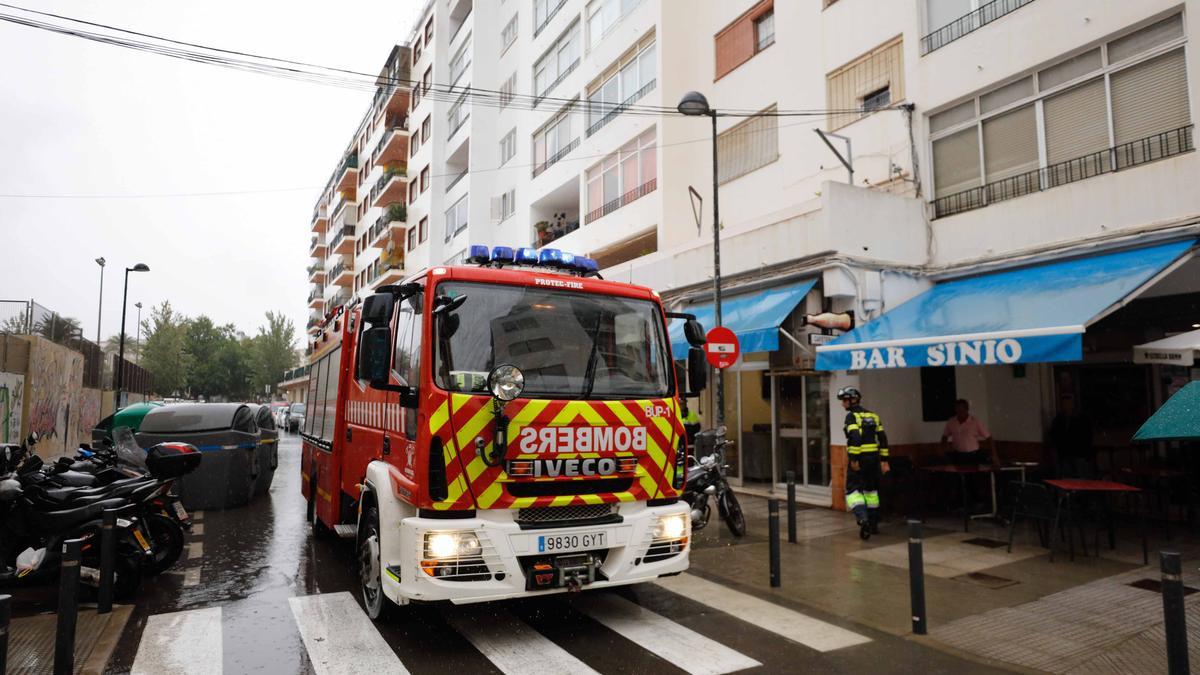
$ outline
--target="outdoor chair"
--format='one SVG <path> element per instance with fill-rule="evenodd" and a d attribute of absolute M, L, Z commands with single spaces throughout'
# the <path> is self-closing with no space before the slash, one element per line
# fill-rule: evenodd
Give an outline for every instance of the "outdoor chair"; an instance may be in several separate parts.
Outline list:
<path fill-rule="evenodd" d="M 1009 534 L 1007 551 L 1011 554 L 1016 525 L 1020 517 L 1035 520 L 1040 543 L 1044 547 L 1050 547 L 1049 537 L 1053 532 L 1051 526 L 1055 523 L 1056 513 L 1056 503 L 1048 488 L 1042 484 L 1016 481 L 1012 483 L 1013 491 L 1013 500 L 1012 515 L 1009 525 Z"/>

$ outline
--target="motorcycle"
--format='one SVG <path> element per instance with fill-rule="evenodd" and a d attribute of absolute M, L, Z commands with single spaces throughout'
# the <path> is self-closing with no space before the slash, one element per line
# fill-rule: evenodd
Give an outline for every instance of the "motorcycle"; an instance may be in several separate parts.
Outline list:
<path fill-rule="evenodd" d="M 726 438 L 726 428 L 718 427 L 717 429 L 702 431 L 696 434 L 693 453 L 689 460 L 684 490 L 682 498 L 691 506 L 692 531 L 703 529 L 711 517 L 710 497 L 715 498 L 718 512 L 732 534 L 738 538 L 746 534 L 746 523 L 743 511 L 726 477 L 725 450 L 733 443 Z"/>

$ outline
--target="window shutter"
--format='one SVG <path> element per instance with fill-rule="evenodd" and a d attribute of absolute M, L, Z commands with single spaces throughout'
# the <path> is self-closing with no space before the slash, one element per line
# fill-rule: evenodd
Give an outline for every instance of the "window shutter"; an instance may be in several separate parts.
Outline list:
<path fill-rule="evenodd" d="M 934 172 L 937 198 L 980 186 L 979 146 L 978 148 L 977 128 L 973 127 L 933 142 Z"/>
<path fill-rule="evenodd" d="M 1183 48 L 1112 74 L 1111 78 L 1115 139 L 1119 145 L 1183 127 L 1190 123 L 1186 70 Z"/>
<path fill-rule="evenodd" d="M 983 132 L 986 181 L 989 183 L 1037 169 L 1039 164 L 1036 116 L 1034 106 L 1029 105 L 987 120 L 983 124 Z"/>
<path fill-rule="evenodd" d="M 1047 149 L 1047 161 L 1050 166 L 1109 148 L 1108 119 L 1104 78 L 1099 78 L 1045 100 L 1043 110 Z"/>

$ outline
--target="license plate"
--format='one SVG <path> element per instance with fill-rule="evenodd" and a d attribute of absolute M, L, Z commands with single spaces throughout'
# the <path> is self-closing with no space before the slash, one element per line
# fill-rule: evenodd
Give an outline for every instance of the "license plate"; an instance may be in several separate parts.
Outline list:
<path fill-rule="evenodd" d="M 140 530 L 135 528 L 133 531 L 134 536 L 141 546 L 144 552 L 150 553 L 151 547 L 147 540 L 144 536 Z"/>
<path fill-rule="evenodd" d="M 553 535 L 542 535 L 538 537 L 538 553 L 584 551 L 608 547 L 606 531 L 588 533 Z"/>
<path fill-rule="evenodd" d="M 173 502 L 172 505 L 176 515 L 182 521 L 187 521 L 189 517 L 187 512 L 180 502 Z"/>

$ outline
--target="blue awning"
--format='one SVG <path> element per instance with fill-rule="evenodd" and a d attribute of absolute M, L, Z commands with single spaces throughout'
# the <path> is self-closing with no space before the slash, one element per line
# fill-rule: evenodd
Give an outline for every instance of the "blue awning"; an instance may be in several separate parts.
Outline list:
<path fill-rule="evenodd" d="M 817 370 L 852 370 L 906 367 L 970 365 L 1068 361 L 1082 359 L 1082 335 L 1088 325 L 1164 271 L 1193 247 L 1194 240 L 1189 240 L 1002 271 L 944 282 L 864 325 L 817 349 Z"/>
<path fill-rule="evenodd" d="M 736 294 L 722 297 L 722 323 L 737 335 L 742 353 L 773 351 L 779 348 L 779 326 L 817 282 L 815 278 L 782 286 L 743 294 Z M 689 346 L 684 336 L 682 320 L 673 320 L 668 328 L 674 359 L 686 359 Z M 706 331 L 715 326 L 713 303 L 698 303 L 682 307 L 678 311 L 694 314 Z"/>

